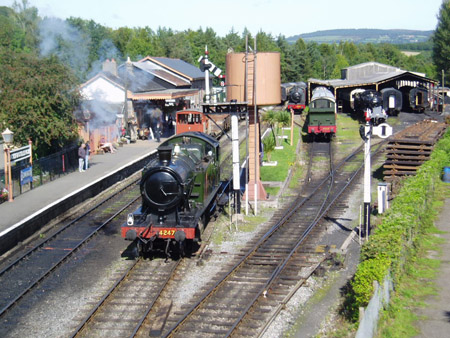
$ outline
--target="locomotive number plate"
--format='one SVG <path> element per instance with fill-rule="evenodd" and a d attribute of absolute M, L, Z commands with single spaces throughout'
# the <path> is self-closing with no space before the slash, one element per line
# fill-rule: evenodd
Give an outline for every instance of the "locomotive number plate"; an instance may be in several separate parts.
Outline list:
<path fill-rule="evenodd" d="M 174 236 L 175 232 L 175 230 L 173 229 L 163 229 L 159 230 L 159 235 L 162 236 Z"/>

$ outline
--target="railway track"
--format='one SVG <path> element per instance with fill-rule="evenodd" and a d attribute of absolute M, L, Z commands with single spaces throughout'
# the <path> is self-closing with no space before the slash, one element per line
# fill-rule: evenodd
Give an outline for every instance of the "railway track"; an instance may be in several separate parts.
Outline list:
<path fill-rule="evenodd" d="M 137 201 L 140 197 L 139 190 L 135 186 L 136 182 L 132 182 L 112 196 L 106 198 L 74 218 L 61 225 L 59 230 L 43 241 L 29 249 L 0 270 L 0 305 L 0 318 L 3 316 L 27 294 L 43 281 L 47 277 L 53 273 L 56 269 L 103 229 L 109 225 L 120 224 L 125 219 L 125 215 L 136 206 Z"/>
<path fill-rule="evenodd" d="M 127 269 L 90 312 L 88 315 L 74 331 L 72 337 L 86 337 L 101 336 L 107 334 L 108 337 L 134 337 L 171 279 L 172 279 L 178 267 L 182 264 L 183 260 L 164 262 L 160 260 L 147 261 L 149 260 L 138 259 L 132 266 Z"/>
<path fill-rule="evenodd" d="M 278 212 L 269 229 L 260 239 L 250 245 L 223 275 L 225 276 L 211 283 L 208 289 L 198 296 L 182 310 L 176 311 L 167 318 L 167 326 L 162 333 L 163 337 L 253 336 L 258 334 L 258 328 L 263 327 L 270 319 L 271 314 L 279 309 L 280 302 L 287 299 L 295 287 L 299 288 L 315 268 L 319 267 L 326 254 L 315 253 L 316 240 L 320 232 L 318 225 L 323 217 L 356 176 L 361 168 L 361 158 L 357 158 L 356 153 L 351 155 L 318 184 L 311 185 L 308 196 L 301 196 L 288 208 L 282 212 Z"/>

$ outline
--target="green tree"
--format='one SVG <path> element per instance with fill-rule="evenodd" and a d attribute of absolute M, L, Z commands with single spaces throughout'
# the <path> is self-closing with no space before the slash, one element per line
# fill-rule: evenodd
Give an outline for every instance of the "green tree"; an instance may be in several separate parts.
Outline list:
<path fill-rule="evenodd" d="M 33 15 L 37 13 L 32 9 L 27 9 L 26 12 L 17 13 L 12 8 L 4 7 L 0 7 L 0 46 L 16 51 L 32 52 L 36 50 L 37 43 L 36 30 L 35 26 L 36 26 L 39 19 Z M 36 21 L 25 22 L 25 17 L 30 17 L 30 20 L 34 19 Z"/>
<path fill-rule="evenodd" d="M 345 41 L 340 43 L 341 54 L 348 60 L 349 64 L 353 65 L 357 63 L 356 60 L 358 53 L 358 49 L 354 43 L 352 42 Z"/>
<path fill-rule="evenodd" d="M 155 34 L 153 32 L 150 28 L 146 27 L 147 28 L 140 28 L 134 29 L 133 34 L 128 43 L 126 49 L 126 55 L 133 59 L 138 59 L 143 58 L 147 56 L 156 56 L 158 51 L 154 42 L 155 38 Z"/>
<path fill-rule="evenodd" d="M 121 54 L 122 55 L 126 58 L 128 56 L 127 53 L 127 48 L 129 43 L 133 37 L 133 30 L 130 28 L 126 27 L 122 27 L 112 32 L 112 37 L 114 44 Z"/>
<path fill-rule="evenodd" d="M 286 61 L 286 68 L 282 70 L 286 77 L 286 81 L 282 82 L 292 82 L 305 81 L 314 75 L 311 62 L 311 58 L 308 51 L 308 47 L 302 39 L 298 39 L 291 47 L 287 54 Z"/>
<path fill-rule="evenodd" d="M 280 51 L 276 42 L 274 38 L 271 34 L 267 34 L 261 30 L 257 33 L 256 38 L 258 52 L 278 52 Z"/>
<path fill-rule="evenodd" d="M 226 51 L 231 50 L 229 51 L 239 52 L 243 52 L 245 51 L 243 47 L 244 43 L 243 39 L 239 36 L 239 34 L 232 29 L 222 40 L 222 44 L 226 50 Z"/>
<path fill-rule="evenodd" d="M 113 38 L 112 29 L 106 27 L 99 24 L 92 20 L 84 20 L 80 18 L 76 18 L 70 17 L 65 21 L 83 35 L 85 40 L 87 41 L 88 55 L 88 62 L 90 66 L 97 61 L 103 61 L 107 58 L 119 58 L 121 55 L 118 49 L 112 44 Z"/>
<path fill-rule="evenodd" d="M 79 92 L 75 90 L 77 83 L 76 78 L 70 70 L 60 63 L 58 59 L 54 56 L 47 58 L 39 59 L 35 55 L 26 53 L 17 53 L 1 48 L 0 53 L 0 125 L 8 127 L 15 132 L 15 141 L 20 144 L 24 144 L 31 139 L 35 148 L 35 155 L 39 157 L 58 150 L 69 142 L 76 140 L 77 136 L 77 127 L 73 115 L 75 108 L 79 103 Z"/>
<path fill-rule="evenodd" d="M 18 27 L 13 18 L 14 14 L 13 10 L 7 7 L 0 7 L 0 47 L 2 47 L 17 51 L 24 49 L 25 43 L 25 32 Z"/>
<path fill-rule="evenodd" d="M 15 12 L 15 16 L 16 20 L 23 32 L 25 32 L 25 43 L 27 51 L 32 51 L 36 49 L 38 45 L 38 36 L 39 26 L 41 19 L 38 15 L 38 9 L 30 5 L 28 0 L 22 0 L 22 2 L 14 1 L 13 8 Z"/>
<path fill-rule="evenodd" d="M 447 83 L 448 81 L 450 69 L 450 0 L 444 0 L 441 5 L 438 17 L 438 23 L 432 39 L 433 41 L 433 60 L 439 74 L 443 70 L 446 78 L 445 82 Z"/>
<path fill-rule="evenodd" d="M 280 55 L 281 77 L 281 81 L 282 83 L 287 82 L 289 78 L 287 74 L 289 73 L 289 66 L 287 62 L 289 52 L 291 48 L 287 41 L 285 37 L 281 35 L 279 35 L 276 40 L 276 44 L 278 49 L 280 51 Z"/>
<path fill-rule="evenodd" d="M 349 66 L 349 63 L 344 55 L 342 55 L 338 54 L 337 56 L 336 54 L 336 61 L 333 72 L 332 71 L 331 78 L 336 79 L 341 78 L 341 70 Z"/>

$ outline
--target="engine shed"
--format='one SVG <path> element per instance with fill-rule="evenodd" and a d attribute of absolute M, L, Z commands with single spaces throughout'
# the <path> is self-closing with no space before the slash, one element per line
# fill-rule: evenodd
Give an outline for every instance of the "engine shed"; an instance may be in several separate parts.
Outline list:
<path fill-rule="evenodd" d="M 407 71 L 399 68 L 375 62 L 369 62 L 345 68 L 341 70 L 341 79 L 320 80 L 312 78 L 308 80 L 308 97 L 310 100 L 312 91 L 319 86 L 325 86 L 333 92 L 336 98 L 338 112 L 351 113 L 354 111 L 353 101 L 355 92 L 361 91 L 369 89 L 380 91 L 388 88 L 392 88 L 401 92 L 403 97 L 402 110 L 409 111 L 411 104 L 426 105 L 431 108 L 436 104 L 435 99 L 438 94 L 438 82 L 432 79 L 427 78 L 425 74 Z"/>

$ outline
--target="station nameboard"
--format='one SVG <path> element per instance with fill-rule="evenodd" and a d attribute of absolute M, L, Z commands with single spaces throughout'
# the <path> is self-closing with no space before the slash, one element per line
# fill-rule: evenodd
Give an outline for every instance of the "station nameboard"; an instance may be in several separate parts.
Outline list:
<path fill-rule="evenodd" d="M 11 150 L 10 153 L 11 158 L 11 162 L 17 162 L 31 157 L 31 145 L 27 145 L 29 146 L 25 146 L 18 149 Z"/>

